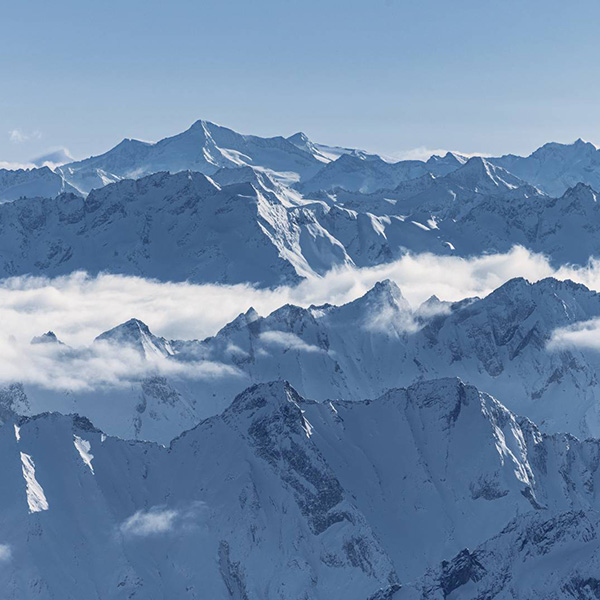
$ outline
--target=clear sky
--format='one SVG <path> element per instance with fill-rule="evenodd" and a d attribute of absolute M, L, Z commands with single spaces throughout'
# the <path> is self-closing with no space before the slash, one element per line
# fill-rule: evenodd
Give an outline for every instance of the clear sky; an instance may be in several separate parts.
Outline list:
<path fill-rule="evenodd" d="M 600 143 L 600 34 L 600 1 L 596 0 L 216 0 L 25 0 L 7 0 L 2 7 L 0 45 L 0 161 L 26 161 L 54 147 L 66 146 L 76 158 L 105 151 L 126 137 L 154 140 L 185 130 L 197 118 L 211 120 L 245 133 L 286 136 L 302 129 L 313 139 L 396 155 L 418 147 L 498 154 L 508 152 L 527 153 L 546 141 L 572 141 L 578 137 Z"/>

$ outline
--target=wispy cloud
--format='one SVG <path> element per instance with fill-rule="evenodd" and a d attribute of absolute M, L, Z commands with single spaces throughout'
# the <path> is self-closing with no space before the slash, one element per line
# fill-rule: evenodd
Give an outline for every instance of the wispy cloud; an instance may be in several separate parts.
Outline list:
<path fill-rule="evenodd" d="M 67 148 L 63 147 L 56 147 L 48 149 L 44 154 L 31 159 L 31 162 L 38 167 L 47 166 L 51 168 L 54 168 L 73 161 L 74 159 Z"/>
<path fill-rule="evenodd" d="M 14 128 L 16 129 L 9 130 L 8 135 L 10 141 L 17 144 L 27 142 L 27 141 L 41 139 L 42 135 L 39 131 L 26 132 L 22 130 Z"/>
<path fill-rule="evenodd" d="M 360 297 L 378 281 L 390 279 L 399 285 L 405 297 L 415 307 L 432 295 L 447 301 L 456 301 L 469 296 L 484 296 L 513 277 L 522 276 L 532 281 L 550 276 L 577 281 L 593 289 L 600 289 L 600 262 L 594 261 L 583 267 L 565 267 L 555 270 L 543 255 L 534 254 L 519 246 L 509 252 L 466 259 L 428 254 L 408 255 L 395 262 L 373 268 L 334 270 L 323 277 L 307 280 L 295 286 L 285 286 L 275 289 L 258 289 L 248 285 L 197 285 L 189 283 L 167 283 L 135 277 L 105 274 L 94 278 L 80 272 L 59 278 L 19 277 L 0 280 L 0 382 L 25 381 L 54 388 L 83 389 L 96 386 L 119 385 L 154 372 L 175 377 L 228 377 L 237 375 L 223 365 L 199 360 L 186 364 L 157 357 L 155 362 L 146 360 L 129 348 L 110 349 L 97 344 L 91 349 L 85 349 L 98 334 L 135 316 L 147 323 L 155 334 L 171 339 L 200 339 L 213 334 L 221 327 L 252 306 L 263 316 L 287 303 L 305 306 L 327 303 L 342 304 Z M 30 346 L 29 340 L 51 329 L 66 343 L 84 350 L 71 351 L 46 345 Z M 299 345 L 297 338 L 270 334 L 263 342 L 310 352 L 315 350 L 311 345 Z M 377 329 L 388 327 L 389 321 L 385 314 L 368 325 Z"/>
<path fill-rule="evenodd" d="M 183 508 L 169 508 L 162 506 L 154 506 L 147 510 L 139 510 L 125 520 L 119 528 L 124 537 L 144 537 L 164 535 L 175 532 L 181 533 L 199 525 L 206 505 L 198 500 Z"/>
<path fill-rule="evenodd" d="M 45 153 L 26 162 L 0 161 L 0 169 L 14 170 L 25 169 L 32 169 L 42 167 L 48 167 L 52 169 L 74 160 L 68 149 L 63 147 L 47 149 Z"/>
<path fill-rule="evenodd" d="M 159 534 L 163 534 L 172 530 L 178 515 L 178 511 L 157 508 L 153 508 L 148 511 L 138 511 L 124 521 L 120 528 L 122 533 L 127 536 L 140 536 L 144 537 Z"/>
<path fill-rule="evenodd" d="M 237 369 L 231 366 L 207 360 L 191 361 L 180 361 L 158 355 L 145 356 L 133 348 L 105 342 L 97 342 L 87 348 L 73 349 L 53 343 L 39 344 L 30 344 L 20 342 L 13 338 L 0 340 L 0 385 L 15 382 L 35 385 L 46 389 L 74 391 L 78 392 L 110 387 L 121 387 L 151 376 L 165 376 L 176 379 L 211 380 L 222 378 L 235 378 L 241 376 Z"/>
<path fill-rule="evenodd" d="M 322 349 L 314 345 L 310 345 L 294 334 L 289 332 L 271 330 L 261 333 L 259 337 L 262 342 L 268 345 L 272 345 L 282 347 L 286 349 L 295 350 L 303 352 L 322 352 Z"/>

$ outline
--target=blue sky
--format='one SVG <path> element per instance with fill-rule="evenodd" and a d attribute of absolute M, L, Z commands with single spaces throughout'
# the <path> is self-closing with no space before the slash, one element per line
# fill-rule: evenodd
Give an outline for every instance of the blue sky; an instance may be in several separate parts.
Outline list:
<path fill-rule="evenodd" d="M 245 133 L 286 136 L 302 129 L 313 139 L 397 155 L 418 147 L 498 154 L 506 152 L 527 153 L 546 141 L 571 141 L 579 137 L 600 143 L 600 79 L 598 75 L 600 4 L 597 0 L 558 1 L 386 0 L 185 0 L 19 1 L 11 0 L 3 5 L 0 72 L 0 161 L 26 161 L 54 147 L 65 146 L 78 158 L 105 151 L 126 137 L 156 140 L 183 130 L 198 118 L 212 120 Z"/>

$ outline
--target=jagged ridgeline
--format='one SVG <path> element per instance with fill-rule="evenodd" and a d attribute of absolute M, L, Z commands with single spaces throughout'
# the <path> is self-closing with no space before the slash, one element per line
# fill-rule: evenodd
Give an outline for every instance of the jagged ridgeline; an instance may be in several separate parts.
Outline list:
<path fill-rule="evenodd" d="M 596 374 L 600 368 L 600 357 L 595 347 L 552 346 L 559 332 L 580 329 L 600 316 L 600 295 L 581 285 L 549 278 L 534 284 L 515 278 L 484 298 L 472 298 L 455 303 L 443 302 L 434 297 L 414 309 L 408 304 L 395 282 L 381 281 L 362 297 L 343 305 L 300 307 L 287 304 L 263 318 L 253 308 L 238 316 L 215 335 L 203 340 L 168 340 L 153 334 L 146 324 L 134 318 L 98 336 L 90 347 L 70 348 L 50 333 L 33 340 L 51 347 L 36 351 L 54 360 L 58 369 L 73 370 L 95 358 L 106 360 L 130 360 L 132 356 L 142 366 L 119 387 L 103 386 L 73 390 L 26 382 L 5 387 L 0 398 L 2 409 L 26 416 L 50 410 L 66 413 L 74 411 L 90 419 L 107 434 L 166 443 L 201 420 L 225 410 L 232 398 L 251 384 L 286 378 L 302 395 L 321 402 L 336 399 L 358 401 L 379 396 L 389 389 L 436 377 L 458 376 L 494 394 L 511 409 L 534 420 L 547 432 L 568 432 L 579 437 L 600 437 L 600 415 L 596 398 L 600 391 Z"/>
<path fill-rule="evenodd" d="M 13 600 L 157 600 L 185 598 L 206 600 L 563 600 L 600 598 L 599 500 L 600 430 L 600 346 L 592 339 L 600 321 L 600 294 L 570 280 L 512 278 L 487 295 L 448 302 L 435 296 L 413 307 L 393 280 L 382 279 L 357 299 L 309 306 L 275 302 L 262 314 L 250 307 L 206 339 L 169 339 L 160 325 L 181 316 L 168 315 L 158 324 L 136 318 L 99 326 L 94 314 L 84 325 L 93 332 L 82 346 L 68 339 L 84 318 L 8 345 L 0 371 L 0 463 L 3 475 L 0 505 L 0 596 Z M 140 276 L 167 293 L 171 282 L 247 285 L 226 289 L 280 297 L 296 286 L 326 285 L 335 274 L 391 272 L 385 264 L 419 253 L 467 258 L 507 252 L 517 244 L 539 255 L 548 272 L 565 265 L 574 274 L 600 253 L 600 151 L 590 143 L 546 144 L 529 156 L 471 157 L 452 152 L 431 159 L 393 162 L 363 150 L 318 144 L 302 133 L 272 139 L 243 134 L 200 120 L 187 131 L 155 143 L 127 139 L 105 154 L 74 162 L 67 156 L 47 157 L 64 165 L 0 171 L 0 275 L 3 293 L 27 292 L 7 308 L 28 312 L 36 301 L 36 283 L 80 271 Z M 11 369 L 19 355 L 49 376 Z M 179 322 L 203 311 L 194 305 Z"/>
<path fill-rule="evenodd" d="M 108 598 L 145 597 L 277 598 L 286 589 L 286 597 L 418 598 L 477 597 L 469 594 L 511 589 L 518 597 L 541 598 L 556 589 L 585 591 L 596 574 L 598 497 L 593 484 L 598 476 L 597 441 L 580 442 L 566 434 L 543 435 L 531 421 L 515 416 L 492 397 L 456 379 L 439 379 L 391 391 L 374 401 L 317 403 L 303 398 L 287 383 L 258 384 L 239 395 L 221 415 L 207 419 L 166 447 L 105 436 L 85 419 L 53 413 L 13 420 L 0 429 L 0 453 L 6 482 L 0 499 L 3 548 L 15 559 L 3 562 L 0 578 L 5 588 L 49 598 L 62 597 Z M 532 569 L 544 578 L 520 577 L 521 572 Z M 562 561 L 570 552 L 577 552 L 577 560 Z M 64 572 L 78 572 L 78 578 L 64 578 Z"/>
<path fill-rule="evenodd" d="M 467 256 L 506 251 L 516 244 L 547 254 L 554 264 L 571 263 L 585 264 L 598 250 L 599 211 L 594 188 L 600 188 L 600 153 L 593 145 L 579 140 L 571 145 L 547 144 L 526 158 L 509 155 L 498 158 L 466 157 L 452 153 L 424 161 L 387 162 L 378 156 L 357 150 L 315 144 L 302 134 L 271 138 L 243 135 L 205 121 L 198 121 L 186 132 L 153 144 L 128 139 L 103 155 L 51 168 L 0 172 L 0 277 L 31 273 L 61 275 L 78 269 L 133 274 L 180 281 L 235 283 L 248 281 L 263 286 L 291 283 L 344 266 L 373 266 L 391 261 L 409 252 L 432 252 L 436 254 Z"/>

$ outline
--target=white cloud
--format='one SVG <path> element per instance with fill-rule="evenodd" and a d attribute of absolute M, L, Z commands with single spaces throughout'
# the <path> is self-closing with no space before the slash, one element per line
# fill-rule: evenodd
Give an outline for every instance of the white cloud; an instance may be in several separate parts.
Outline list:
<path fill-rule="evenodd" d="M 13 339 L 0 340 L 0 385 L 16 381 L 55 390 L 86 391 L 100 388 L 124 386 L 144 378 L 157 375 L 179 378 L 209 380 L 225 377 L 237 377 L 241 374 L 233 367 L 207 360 L 199 361 L 179 361 L 152 354 L 145 356 L 131 347 L 117 345 L 106 342 L 98 342 L 86 348 L 74 349 L 52 343 L 30 345 Z"/>
<path fill-rule="evenodd" d="M 572 347 L 583 349 L 600 350 L 600 319 L 593 319 L 587 321 L 578 323 L 572 326 L 561 328 L 554 331 L 548 346 L 550 350 Z"/>
<path fill-rule="evenodd" d="M 144 537 L 176 533 L 180 534 L 184 532 L 198 527 L 202 523 L 206 505 L 200 501 L 194 501 L 183 508 L 167 508 L 163 506 L 154 506 L 147 510 L 139 510 L 125 520 L 119 527 L 120 532 L 126 537 Z"/>
<path fill-rule="evenodd" d="M 260 334 L 260 339 L 264 344 L 279 346 L 288 349 L 306 352 L 322 352 L 322 349 L 316 346 L 307 343 L 293 333 L 273 330 L 271 331 L 267 331 Z"/>
<path fill-rule="evenodd" d="M 0 169 L 12 170 L 27 169 L 31 169 L 36 167 L 36 165 L 32 163 L 22 163 L 6 161 L 0 161 Z"/>
<path fill-rule="evenodd" d="M 30 161 L 38 167 L 46 166 L 53 169 L 66 163 L 72 162 L 74 159 L 67 148 L 63 147 L 55 147 L 47 150 L 43 155 L 34 158 Z"/>
<path fill-rule="evenodd" d="M 284 286 L 273 290 L 257 289 L 248 285 L 197 285 L 189 283 L 165 283 L 141 278 L 115 275 L 88 276 L 82 272 L 52 279 L 37 277 L 18 277 L 0 280 L 0 382 L 25 381 L 57 389 L 85 389 L 89 387 L 118 385 L 153 372 L 178 377 L 210 377 L 235 376 L 228 366 L 207 362 L 183 363 L 161 359 L 147 362 L 131 349 L 108 349 L 95 344 L 93 350 L 83 350 L 62 355 L 62 350 L 46 345 L 29 346 L 31 338 L 51 329 L 65 342 L 76 347 L 87 346 L 100 333 L 135 316 L 146 322 L 154 333 L 172 339 L 200 339 L 213 334 L 221 327 L 252 306 L 261 314 L 265 315 L 287 303 L 303 306 L 326 303 L 341 304 L 360 297 L 377 282 L 388 278 L 396 282 L 409 302 L 415 307 L 433 294 L 442 300 L 455 301 L 470 296 L 484 296 L 513 277 L 524 276 L 532 282 L 551 275 L 561 279 L 569 278 L 595 289 L 600 289 L 600 262 L 594 261 L 583 267 L 552 268 L 544 256 L 516 247 L 509 252 L 466 259 L 428 254 L 408 255 L 392 263 L 372 268 L 335 270 L 323 277 L 307 280 L 295 286 Z M 290 338 L 278 342 L 292 346 L 298 343 Z M 300 348 L 299 349 L 314 351 L 311 346 Z"/>
<path fill-rule="evenodd" d="M 41 167 L 47 167 L 54 170 L 55 168 L 73 160 L 74 160 L 67 148 L 62 147 L 50 149 L 40 156 L 36 157 L 31 160 L 26 162 L 0 161 L 0 169 L 12 170 L 27 169 L 33 169 Z"/>
<path fill-rule="evenodd" d="M 42 137 L 41 132 L 37 131 L 25 132 L 19 129 L 13 129 L 8 132 L 9 140 L 14 143 L 21 143 L 32 140 L 39 139 Z"/>
<path fill-rule="evenodd" d="M 156 508 L 152 508 L 148 511 L 138 511 L 124 521 L 120 528 L 123 534 L 129 536 L 148 536 L 165 533 L 171 531 L 179 514 L 178 511 Z"/>
<path fill-rule="evenodd" d="M 414 332 L 419 329 L 419 325 L 412 314 L 408 312 L 398 314 L 398 312 L 390 307 L 385 307 L 380 310 L 368 316 L 366 321 L 363 325 L 364 329 L 372 333 L 377 333 L 387 335 L 392 335 L 395 333 L 409 333 Z"/>

